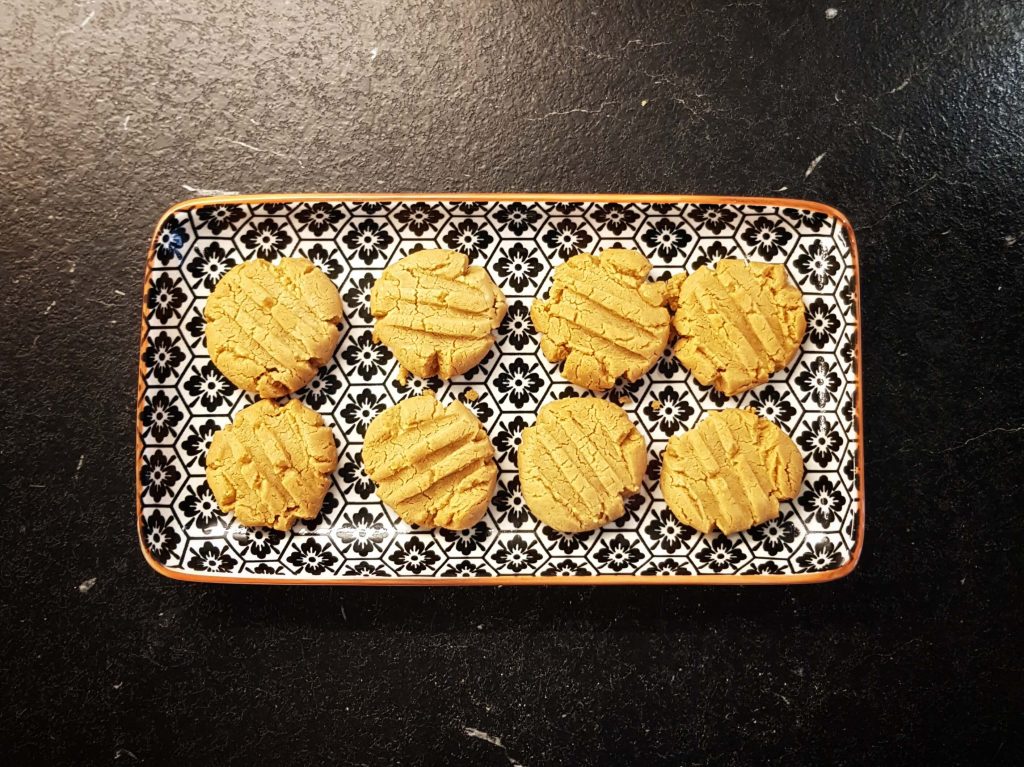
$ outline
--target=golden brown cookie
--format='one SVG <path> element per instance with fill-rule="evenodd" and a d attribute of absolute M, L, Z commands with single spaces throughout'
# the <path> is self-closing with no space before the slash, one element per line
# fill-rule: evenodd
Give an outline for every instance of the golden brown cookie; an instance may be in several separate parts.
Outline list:
<path fill-rule="evenodd" d="M 206 343 L 213 363 L 237 387 L 265 398 L 276 398 L 298 390 L 314 378 L 318 369 L 330 359 L 340 338 L 338 324 L 342 318 L 342 303 L 337 289 L 328 277 L 308 260 L 301 258 L 283 258 L 276 265 L 260 259 L 249 260 L 235 266 L 220 279 L 206 303 Z"/>
<path fill-rule="evenodd" d="M 523 496 L 532 513 L 549 526 L 562 532 L 580 532 L 597 528 L 619 518 L 624 512 L 624 498 L 637 492 L 647 464 L 646 445 L 641 435 L 621 408 L 603 399 L 584 397 L 558 400 L 541 407 L 536 424 L 523 430 L 518 455 L 519 475 Z"/>
<path fill-rule="evenodd" d="M 541 335 L 541 350 L 550 362 L 564 362 L 563 373 L 566 379 L 579 386 L 596 391 L 609 389 L 621 376 L 632 382 L 644 375 L 659 358 L 669 338 L 669 313 L 662 305 L 662 288 L 646 279 L 652 265 L 640 252 L 622 249 L 605 249 L 600 256 L 581 254 L 572 257 L 555 269 L 549 298 L 535 300 L 531 307 L 531 319 Z"/>
<path fill-rule="evenodd" d="M 214 434 L 206 459 L 207 481 L 218 503 L 225 512 L 233 513 L 238 521 L 247 526 L 268 526 L 283 531 L 289 530 L 297 519 L 312 519 L 319 513 L 337 463 L 337 452 L 331 429 L 325 426 L 321 416 L 295 399 L 281 407 L 271 400 L 261 400 L 240 411 L 232 422 Z"/>
<path fill-rule="evenodd" d="M 793 499 L 802 483 L 803 460 L 795 444 L 779 427 L 747 408 L 713 412 L 694 429 L 670 439 L 664 454 L 660 484 L 667 505 L 681 522 L 707 534 L 717 528 L 727 534 L 744 530 L 778 516 L 780 499 Z"/>
<path fill-rule="evenodd" d="M 494 343 L 493 331 L 500 325 L 506 311 L 506 304 L 503 294 L 483 268 L 470 265 L 464 254 L 448 250 L 424 250 L 410 254 L 384 270 L 371 290 L 370 307 L 375 319 L 374 338 L 384 343 L 400 362 L 399 380 L 404 383 L 408 371 L 423 378 L 435 376 L 445 380 L 465 372 L 479 363 Z"/>
<path fill-rule="evenodd" d="M 771 374 L 790 364 L 800 346 L 806 327 L 805 311 L 800 291 L 789 283 L 783 266 L 727 259 L 719 261 L 715 268 L 701 267 L 681 282 L 673 324 L 679 337 L 674 348 L 677 357 L 703 385 L 710 385 L 728 396 L 736 395 L 767 381 Z"/>
<path fill-rule="evenodd" d="M 455 401 L 444 408 L 430 392 L 407 399 L 379 414 L 367 428 L 362 455 L 366 473 L 377 485 L 377 495 L 407 522 L 421 526 L 462 529 L 474 526 L 483 517 L 495 489 L 497 474 L 493 447 L 478 418 L 460 402 Z"/>

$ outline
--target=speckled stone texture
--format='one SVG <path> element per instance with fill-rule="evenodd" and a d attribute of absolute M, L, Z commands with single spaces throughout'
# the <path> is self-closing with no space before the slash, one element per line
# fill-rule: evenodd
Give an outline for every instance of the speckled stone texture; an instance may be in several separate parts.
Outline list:
<path fill-rule="evenodd" d="M 609 3 L 399 3 L 347 8 L 324 2 L 0 2 L 0 357 L 3 375 L 0 645 L 0 757 L 7 764 L 175 764 L 280 763 L 536 765 L 1014 763 L 1022 753 L 1021 586 L 1024 449 L 1024 367 L 1020 361 L 1024 299 L 1024 7 L 1018 2 L 655 2 L 623 8 Z M 495 191 L 775 193 L 833 203 L 851 217 L 860 239 L 863 287 L 868 525 L 860 569 L 835 584 L 789 588 L 241 588 L 178 584 L 150 572 L 137 549 L 134 505 L 134 418 L 140 295 L 147 237 L 168 203 L 212 188 L 230 191 Z"/>

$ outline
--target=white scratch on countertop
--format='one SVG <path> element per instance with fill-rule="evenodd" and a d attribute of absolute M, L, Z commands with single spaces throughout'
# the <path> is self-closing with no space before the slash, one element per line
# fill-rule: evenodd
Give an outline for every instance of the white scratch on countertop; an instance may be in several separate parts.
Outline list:
<path fill-rule="evenodd" d="M 96 14 L 95 9 L 89 13 L 81 23 L 79 28 L 83 28 L 87 25 L 92 21 Z"/>
<path fill-rule="evenodd" d="M 67 261 L 67 262 L 70 266 L 69 265 L 68 273 L 72 274 L 75 273 L 76 267 L 76 262 L 72 261 Z"/>
<path fill-rule="evenodd" d="M 1023 239 L 1024 239 L 1024 231 L 1004 236 L 1004 241 L 1007 247 L 1012 247 Z"/>
<path fill-rule="evenodd" d="M 79 459 L 77 463 L 74 475 L 74 478 L 77 479 L 84 463 L 85 456 L 86 455 L 82 454 Z"/>
<path fill-rule="evenodd" d="M 827 152 L 823 152 L 812 160 L 812 161 L 805 172 L 804 177 L 805 179 L 811 175 L 815 170 L 818 166 L 821 161 L 825 158 Z"/>
<path fill-rule="evenodd" d="M 128 114 L 129 115 L 126 115 L 123 121 L 122 126 L 123 130 L 126 131 L 128 130 L 128 124 L 130 119 L 132 115 Z"/>
<path fill-rule="evenodd" d="M 218 136 L 217 138 L 247 149 L 257 153 L 267 153 L 285 159 L 293 160 L 301 166 L 304 164 L 300 159 L 272 149 L 257 146 L 235 139 L 223 136 Z"/>
<path fill-rule="evenodd" d="M 503 750 L 511 766 L 512 767 L 526 767 L 508 755 L 506 747 L 503 744 L 501 738 L 490 734 L 478 729 L 470 727 L 465 727 L 464 731 L 467 736 L 478 739 L 491 744 Z"/>
<path fill-rule="evenodd" d="M 378 55 L 378 48 L 373 46 L 370 50 L 370 60 L 372 61 L 376 59 Z"/>
<path fill-rule="evenodd" d="M 48 305 L 44 311 L 44 315 L 48 315 L 57 302 L 58 301 L 54 300 Z"/>
<path fill-rule="evenodd" d="M 788 190 L 788 185 L 784 185 L 780 187 L 772 190 L 774 192 L 783 192 Z"/>
<path fill-rule="evenodd" d="M 122 297 L 126 295 L 124 291 L 117 289 L 116 288 L 113 292 L 117 295 L 122 296 Z"/>
<path fill-rule="evenodd" d="M 126 748 L 118 748 L 115 752 L 114 757 L 115 761 L 119 759 L 123 756 L 128 756 L 134 761 L 138 761 L 138 758 L 133 752 Z"/>
<path fill-rule="evenodd" d="M 889 94 L 897 93 L 903 90 L 910 84 L 912 80 L 914 75 L 910 74 L 898 85 L 886 92 Z"/>
<path fill-rule="evenodd" d="M 839 13 L 839 10 L 835 8 L 827 8 L 825 12 L 825 18 L 828 20 L 832 20 L 836 18 Z"/>
<path fill-rule="evenodd" d="M 467 736 L 476 738 L 492 744 L 499 747 L 504 748 L 500 737 L 493 736 L 481 730 L 469 727 L 465 727 L 464 730 Z"/>
<path fill-rule="evenodd" d="M 236 195 L 240 193 L 236 191 L 221 190 L 219 189 L 209 189 L 194 187 L 187 184 L 182 184 L 182 188 L 199 196 Z"/>
<path fill-rule="evenodd" d="M 640 48 L 649 48 L 665 46 L 670 44 L 670 41 L 662 41 L 650 43 L 646 43 L 640 39 L 632 39 L 627 41 L 626 46 L 634 45 Z"/>
<path fill-rule="evenodd" d="M 1024 431 L 1024 425 L 1010 427 L 997 427 L 971 437 L 959 443 L 948 447 L 938 452 L 943 453 L 948 453 L 957 451 L 972 443 L 990 436 L 997 433 L 1005 433 L 1012 434 Z"/>
<path fill-rule="evenodd" d="M 607 100 L 602 102 L 597 109 L 590 109 L 582 107 L 577 107 L 565 110 L 549 112 L 539 116 L 527 118 L 530 121 L 538 121 L 552 117 L 563 116 L 579 113 L 586 114 L 602 114 L 605 107 L 612 105 L 622 103 L 618 101 L 611 101 Z"/>
<path fill-rule="evenodd" d="M 86 593 L 92 589 L 96 585 L 97 581 L 97 577 L 93 577 L 84 581 L 78 586 L 78 590 L 82 593 Z"/>

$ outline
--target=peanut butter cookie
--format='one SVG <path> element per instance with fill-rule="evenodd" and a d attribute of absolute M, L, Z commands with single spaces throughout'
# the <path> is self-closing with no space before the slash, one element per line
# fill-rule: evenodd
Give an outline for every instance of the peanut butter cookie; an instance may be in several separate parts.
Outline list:
<path fill-rule="evenodd" d="M 408 255 L 384 270 L 371 290 L 370 301 L 371 314 L 375 317 L 374 338 L 387 345 L 401 365 L 399 380 L 404 383 L 409 371 L 422 378 L 436 376 L 445 380 L 465 372 L 479 363 L 494 343 L 493 331 L 500 325 L 506 311 L 506 304 L 503 294 L 483 268 L 469 265 L 467 255 L 449 250 L 424 250 Z"/>
<path fill-rule="evenodd" d="M 377 485 L 377 495 L 407 522 L 421 526 L 462 529 L 474 526 L 484 515 L 496 486 L 497 472 L 492 445 L 478 418 L 460 402 L 455 401 L 444 408 L 430 392 L 407 399 L 381 413 L 371 423 L 366 432 L 362 455 L 366 472 Z"/>
<path fill-rule="evenodd" d="M 605 400 L 584 397 L 558 400 L 541 407 L 536 424 L 523 430 L 518 455 L 518 467 L 523 496 L 532 513 L 549 526 L 562 532 L 580 532 L 597 528 L 619 518 L 624 512 L 624 498 L 638 491 L 647 463 L 646 445 L 641 435 L 621 408 Z"/>
<path fill-rule="evenodd" d="M 331 357 L 340 337 L 338 325 L 342 318 L 342 303 L 337 289 L 328 277 L 308 260 L 301 258 L 283 258 L 276 265 L 256 258 L 236 265 L 221 278 L 206 303 L 206 343 L 213 363 L 237 387 L 265 398 L 281 397 L 308 384 Z"/>
<path fill-rule="evenodd" d="M 660 483 L 663 495 L 669 508 L 681 522 L 706 534 L 718 529 L 727 535 L 778 517 L 780 499 L 793 499 L 802 483 L 803 460 L 795 444 L 779 427 L 746 408 L 713 412 L 698 426 L 686 433 L 670 439 L 664 454 Z"/>
<path fill-rule="evenodd" d="M 207 481 L 218 503 L 225 512 L 233 513 L 238 521 L 247 526 L 268 526 L 281 531 L 288 531 L 297 519 L 313 519 L 319 512 L 337 464 L 337 452 L 331 429 L 325 426 L 321 416 L 293 398 L 283 407 L 270 400 L 261 400 L 240 411 L 232 423 L 213 434 L 206 462 Z"/>
<path fill-rule="evenodd" d="M 678 284 L 679 291 L 673 323 L 679 339 L 673 348 L 677 357 L 703 385 L 710 385 L 726 395 L 733 396 L 766 382 L 771 374 L 787 366 L 793 359 L 801 343 L 806 327 L 805 311 L 800 290 L 789 283 L 783 266 L 727 259 L 719 262 L 715 268 L 701 267 Z"/>
<path fill-rule="evenodd" d="M 563 376 L 578 386 L 597 391 L 608 389 L 622 376 L 631 382 L 643 376 L 659 358 L 669 338 L 669 313 L 662 305 L 662 288 L 646 280 L 652 265 L 640 252 L 622 249 L 605 249 L 600 256 L 581 254 L 572 257 L 555 269 L 549 298 L 534 301 L 531 307 L 531 319 L 542 337 L 540 347 L 548 360 L 556 363 L 564 361 Z"/>

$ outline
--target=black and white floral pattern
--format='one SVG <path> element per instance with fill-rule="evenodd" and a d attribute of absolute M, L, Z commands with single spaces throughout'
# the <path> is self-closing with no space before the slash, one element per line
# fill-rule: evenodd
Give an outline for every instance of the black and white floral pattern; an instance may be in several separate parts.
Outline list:
<path fill-rule="evenodd" d="M 542 215 L 536 206 L 524 204 L 520 202 L 514 202 L 509 204 L 500 206 L 493 214 L 493 219 L 496 223 L 499 233 L 507 233 L 515 237 L 522 237 L 529 232 L 535 231 L 537 223 L 542 219 Z"/>
<path fill-rule="evenodd" d="M 290 232 L 286 222 L 271 218 L 262 218 L 251 221 L 239 239 L 247 254 L 265 260 L 273 260 L 289 254 L 290 247 L 294 242 L 294 237 Z"/>
<path fill-rule="evenodd" d="M 169 334 L 162 330 L 154 333 L 148 340 L 142 359 L 150 377 L 160 384 L 166 383 L 170 379 L 175 376 L 181 363 L 186 359 L 186 354 Z"/>
<path fill-rule="evenodd" d="M 537 343 L 534 329 L 530 317 L 528 305 L 525 301 L 515 300 L 510 303 L 505 316 L 498 332 L 500 342 L 507 345 L 518 352 L 524 351 L 529 345 Z"/>
<path fill-rule="evenodd" d="M 793 234 L 780 219 L 763 216 L 758 216 L 747 224 L 742 232 L 741 239 L 752 251 L 751 255 L 770 262 L 782 254 L 786 246 L 793 238 Z"/>
<path fill-rule="evenodd" d="M 339 206 L 324 201 L 310 204 L 303 204 L 293 213 L 294 219 L 298 223 L 297 232 L 301 235 L 305 234 L 315 237 L 331 237 L 338 231 L 340 222 L 344 219 L 344 210 Z"/>
<path fill-rule="evenodd" d="M 147 294 L 147 304 L 152 317 L 159 323 L 168 324 L 173 320 L 180 318 L 188 296 L 183 287 L 183 281 L 174 277 L 171 273 L 161 272 L 154 278 Z"/>
<path fill-rule="evenodd" d="M 383 551 L 385 543 L 390 536 L 391 526 L 384 512 L 366 507 L 361 507 L 353 514 L 343 519 L 335 529 L 335 535 L 342 547 L 342 551 L 349 551 L 360 557 L 367 557 Z"/>
<path fill-rule="evenodd" d="M 186 528 L 191 527 L 204 532 L 208 531 L 226 520 L 226 516 L 219 507 L 207 482 L 203 481 L 194 486 L 187 488 L 186 492 L 178 499 L 178 506 L 182 512 L 186 521 Z"/>
<path fill-rule="evenodd" d="M 423 202 L 419 202 L 403 206 L 393 215 L 398 223 L 400 232 L 406 230 L 416 237 L 422 237 L 435 228 L 437 224 L 444 219 L 444 213 L 440 206 Z"/>
<path fill-rule="evenodd" d="M 229 270 L 240 261 L 231 246 L 225 248 L 220 241 L 213 241 L 205 245 L 201 242 L 188 260 L 186 267 L 187 272 L 191 275 L 197 285 L 208 291 L 212 291 L 219 279 Z"/>
<path fill-rule="evenodd" d="M 376 265 L 383 266 L 390 252 L 390 248 L 396 241 L 397 233 L 390 232 L 387 223 L 372 219 L 365 219 L 353 223 L 342 237 L 340 241 L 346 249 L 346 254 L 357 258 L 366 265 Z"/>
<path fill-rule="evenodd" d="M 586 251 L 595 239 L 592 233 L 583 221 L 567 218 L 551 223 L 540 240 L 554 256 L 565 259 Z"/>
<path fill-rule="evenodd" d="M 141 514 L 140 535 L 153 560 L 175 571 L 223 578 L 338 580 L 428 578 L 738 575 L 788 575 L 828 571 L 849 562 L 857 538 L 856 289 L 848 240 L 836 220 L 817 211 L 764 205 L 580 203 L 323 202 L 201 205 L 168 218 L 157 233 L 146 299 L 139 414 Z M 634 383 L 623 382 L 602 396 L 623 405 L 649 444 L 649 462 L 640 493 L 628 499 L 626 515 L 600 530 L 575 535 L 556 532 L 529 514 L 517 473 L 517 450 L 540 405 L 559 397 L 585 395 L 541 357 L 529 305 L 548 286 L 552 268 L 571 255 L 614 247 L 637 247 L 653 261 L 656 280 L 732 257 L 783 264 L 803 292 L 809 326 L 799 356 L 766 384 L 733 399 L 698 384 L 667 349 L 648 374 Z M 203 311 L 206 298 L 224 273 L 241 260 L 302 255 L 317 264 L 337 285 L 344 307 L 343 338 L 332 360 L 296 397 L 323 414 L 339 441 L 339 466 L 320 514 L 284 533 L 266 528 L 246 528 L 218 508 L 205 481 L 205 456 L 214 433 L 254 399 L 238 390 L 212 365 L 205 347 Z M 421 530 L 404 523 L 378 499 L 362 462 L 362 445 L 369 422 L 387 407 L 429 388 L 444 402 L 460 400 L 481 418 L 495 448 L 499 474 L 491 505 L 478 525 L 463 531 Z M 497 334 L 497 348 L 476 368 L 449 382 L 411 377 L 404 386 L 396 382 L 397 363 L 387 348 L 373 341 L 368 293 L 384 266 L 409 253 L 436 247 L 457 247 L 490 273 L 507 296 L 508 312 Z M 795 499 L 782 504 L 778 518 L 739 534 L 706 536 L 679 523 L 663 503 L 658 484 L 661 454 L 669 437 L 687 432 L 710 411 L 749 406 L 791 435 L 805 459 L 806 478 Z"/>
<path fill-rule="evenodd" d="M 190 233 L 185 216 L 170 216 L 163 224 L 157 234 L 154 243 L 154 255 L 159 264 L 166 266 L 172 266 L 182 258 L 185 247 L 194 237 L 194 232 Z"/>
<path fill-rule="evenodd" d="M 145 399 L 143 408 L 139 416 L 143 429 L 143 440 L 159 443 L 166 441 L 174 432 L 177 425 L 184 417 L 182 412 L 169 398 L 166 390 L 159 389 Z"/>
<path fill-rule="evenodd" d="M 709 204 L 691 205 L 687 217 L 698 232 L 706 232 L 716 236 L 721 234 L 737 220 L 738 214 L 729 206 Z"/>
<path fill-rule="evenodd" d="M 196 229 L 199 236 L 209 235 L 218 236 L 227 233 L 228 236 L 236 230 L 241 222 L 245 220 L 248 215 L 243 206 L 223 204 L 219 205 L 209 205 L 200 207 L 194 210 L 198 222 Z"/>
<path fill-rule="evenodd" d="M 535 248 L 529 248 L 520 242 L 515 242 L 501 250 L 498 258 L 494 262 L 495 277 L 500 287 L 514 293 L 521 293 L 529 287 L 539 285 L 537 278 L 543 271 L 542 257 Z"/>
<path fill-rule="evenodd" d="M 442 238 L 443 246 L 466 254 L 472 261 L 481 258 L 495 241 L 495 237 L 490 231 L 485 221 L 467 218 L 455 220 Z"/>
<path fill-rule="evenodd" d="M 653 256 L 665 263 L 678 262 L 684 254 L 687 246 L 694 238 L 689 229 L 683 221 L 663 218 L 649 224 L 641 239 L 642 243 L 647 246 L 648 254 Z"/>

